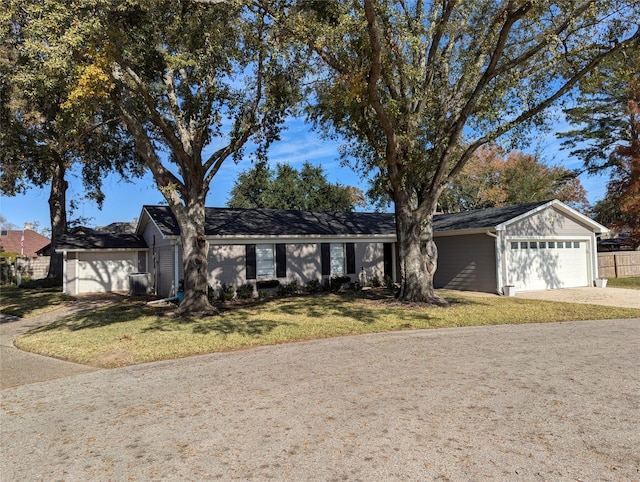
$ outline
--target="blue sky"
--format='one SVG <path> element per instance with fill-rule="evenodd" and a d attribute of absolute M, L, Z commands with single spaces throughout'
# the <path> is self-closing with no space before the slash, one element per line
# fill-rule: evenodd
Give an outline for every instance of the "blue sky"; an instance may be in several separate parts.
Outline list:
<path fill-rule="evenodd" d="M 105 202 L 101 211 L 94 202 L 82 199 L 84 192 L 81 180 L 75 172 L 68 177 L 69 185 L 68 200 L 78 199 L 79 209 L 73 215 L 91 218 L 89 226 L 102 226 L 118 221 L 130 221 L 138 217 L 144 204 L 161 204 L 163 199 L 149 174 L 131 183 L 120 180 L 118 176 L 109 176 L 104 182 Z M 272 162 L 286 162 L 298 167 L 305 161 L 321 165 L 327 174 L 329 181 L 367 189 L 366 180 L 346 167 L 340 167 L 338 149 L 339 145 L 332 141 L 324 140 L 306 124 L 300 121 L 292 121 L 282 135 L 282 139 L 270 148 L 269 157 Z M 20 229 L 28 222 L 39 222 L 39 229 L 49 228 L 48 189 L 32 188 L 22 196 L 0 198 L 0 213 L 7 221 Z M 230 158 L 217 174 L 212 183 L 206 206 L 216 207 L 225 205 L 237 174 L 251 166 L 251 161 L 246 159 L 236 165 Z M 539 136 L 538 143 L 522 151 L 533 152 L 538 147 L 547 163 L 562 165 L 571 169 L 580 167 L 581 161 L 568 155 L 567 151 L 560 150 L 560 142 L 556 140 L 554 132 Z M 592 204 L 604 196 L 607 180 L 604 176 L 582 176 L 581 181 L 588 193 L 588 199 Z"/>

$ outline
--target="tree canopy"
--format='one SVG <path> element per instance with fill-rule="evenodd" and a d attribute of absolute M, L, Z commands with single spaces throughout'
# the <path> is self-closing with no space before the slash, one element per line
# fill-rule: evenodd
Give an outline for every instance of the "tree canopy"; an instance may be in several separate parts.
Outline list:
<path fill-rule="evenodd" d="M 482 0 L 471 2 L 452 0 L 437 2 L 380 0 L 307 2 L 305 1 L 263 2 L 278 23 L 286 25 L 291 35 L 315 54 L 322 71 L 313 85 L 311 116 L 321 128 L 345 138 L 344 153 L 354 166 L 379 177 L 378 185 L 388 191 L 395 208 L 401 281 L 400 300 L 440 302 L 433 289 L 433 275 L 437 266 L 437 252 L 433 239 L 432 216 L 443 193 L 479 148 L 500 138 L 525 141 L 535 127 L 543 124 L 549 108 L 570 93 L 581 79 L 609 55 L 620 50 L 638 36 L 639 4 L 634 1 L 596 2 L 589 1 L 504 1 Z"/>
<path fill-rule="evenodd" d="M 89 19 L 77 20 L 78 9 L 76 4 L 54 0 L 38 2 L 25 2 L 10 0 L 0 13 L 2 40 L 0 47 L 0 67 L 3 75 L 0 84 L 1 107 L 0 152 L 0 192 L 9 196 L 21 193 L 33 186 L 51 185 L 49 199 L 52 243 L 67 230 L 66 174 L 73 165 L 80 166 L 84 184 L 90 198 L 101 206 L 104 196 L 101 188 L 106 172 L 117 171 L 124 177 L 139 174 L 141 170 L 130 138 L 105 98 L 104 77 L 93 78 L 88 73 L 95 60 L 94 53 L 86 48 L 92 25 Z M 55 278 L 62 275 L 60 261 L 53 255 L 48 276 Z M 81 100 L 76 94 L 83 90 L 85 94 Z"/>
<path fill-rule="evenodd" d="M 586 192 L 574 171 L 560 166 L 549 166 L 538 161 L 535 156 L 516 151 L 505 153 L 498 145 L 490 145 L 479 149 L 440 198 L 440 209 L 445 212 L 454 212 L 491 207 L 519 204 L 543 200 L 558 199 L 578 210 L 587 213 L 589 208 Z"/>
<path fill-rule="evenodd" d="M 597 220 L 619 231 L 628 231 L 635 247 L 640 246 L 640 41 L 632 47 L 607 60 L 601 67 L 581 83 L 577 106 L 565 111 L 568 121 L 576 128 L 558 135 L 565 140 L 564 147 L 583 160 L 585 170 L 592 173 L 607 171 L 610 175 L 605 198 L 597 203 L 594 209 Z"/>
<path fill-rule="evenodd" d="M 248 2 L 178 2 L 167 0 L 150 2 L 134 0 L 124 2 L 114 1 L 89 2 L 86 16 L 97 21 L 93 43 L 96 62 L 89 67 L 97 74 L 109 78 L 109 94 L 135 143 L 138 152 L 175 216 L 180 227 L 183 259 L 185 297 L 180 306 L 182 312 L 203 312 L 212 310 L 207 300 L 208 244 L 204 231 L 206 197 L 216 174 L 225 160 L 241 158 L 249 139 L 258 144 L 257 157 L 264 156 L 269 144 L 278 138 L 279 127 L 295 100 L 297 76 L 303 71 L 294 52 L 280 49 L 277 28 L 266 20 L 261 9 Z"/>
<path fill-rule="evenodd" d="M 309 161 L 305 162 L 299 170 L 287 164 L 276 164 L 275 169 L 270 168 L 266 161 L 259 161 L 251 168 L 240 173 L 231 191 L 227 206 L 235 208 L 258 208 L 296 210 L 329 211 L 352 211 L 367 204 L 364 195 L 360 189 L 353 187 L 329 183 L 322 167 L 312 165 Z"/>

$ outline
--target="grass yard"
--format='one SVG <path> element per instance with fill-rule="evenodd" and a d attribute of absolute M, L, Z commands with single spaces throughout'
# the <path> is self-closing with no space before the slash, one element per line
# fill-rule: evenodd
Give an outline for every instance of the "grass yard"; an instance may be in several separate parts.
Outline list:
<path fill-rule="evenodd" d="M 640 290 L 640 277 L 629 277 L 625 278 L 609 278 L 607 282 L 608 287 L 622 288 L 635 289 Z"/>
<path fill-rule="evenodd" d="M 449 293 L 443 293 L 451 306 L 447 308 L 401 305 L 389 299 L 366 299 L 342 295 L 326 295 L 283 298 L 229 306 L 219 315 L 199 319 L 173 316 L 173 307 L 150 306 L 140 301 L 125 300 L 103 308 L 35 329 L 17 339 L 15 345 L 22 349 L 98 367 L 112 367 L 250 347 L 356 334 L 415 329 L 441 328 L 480 325 L 640 317 L 640 310 L 496 297 L 470 297 Z"/>
<path fill-rule="evenodd" d="M 14 286 L 5 287 L 3 285 L 0 289 L 0 312 L 11 315 L 26 318 L 39 315 L 56 309 L 73 300 L 73 299 L 63 294 L 60 287 L 29 289 L 18 288 Z"/>

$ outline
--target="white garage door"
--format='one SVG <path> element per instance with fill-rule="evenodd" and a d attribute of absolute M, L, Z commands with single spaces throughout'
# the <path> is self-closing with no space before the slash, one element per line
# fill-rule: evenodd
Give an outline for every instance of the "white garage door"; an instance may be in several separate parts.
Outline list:
<path fill-rule="evenodd" d="M 526 291 L 589 286 L 589 280 L 587 241 L 562 241 L 528 240 L 526 241 L 510 241 L 508 248 L 508 277 L 507 284 L 515 285 L 517 291 Z"/>
<path fill-rule="evenodd" d="M 130 252 L 103 252 L 99 253 L 79 253 L 78 266 L 78 293 L 102 292 L 119 291 L 125 291 L 129 289 L 129 274 L 137 272 L 136 253 Z"/>

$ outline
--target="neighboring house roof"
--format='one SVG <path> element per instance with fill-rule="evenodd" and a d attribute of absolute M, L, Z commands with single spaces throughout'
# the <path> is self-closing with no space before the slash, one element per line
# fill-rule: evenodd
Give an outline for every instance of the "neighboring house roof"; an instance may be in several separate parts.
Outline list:
<path fill-rule="evenodd" d="M 355 236 L 396 236 L 394 215 L 390 213 L 324 212 L 260 209 L 206 208 L 205 235 L 211 237 L 292 237 L 313 236 L 340 237 Z M 144 206 L 142 210 L 147 212 L 164 236 L 179 236 L 180 233 L 176 219 L 168 206 Z"/>
<path fill-rule="evenodd" d="M 107 233 L 118 234 L 134 234 L 136 229 L 136 222 L 114 222 L 108 225 L 96 228 L 96 231 Z"/>
<path fill-rule="evenodd" d="M 0 245 L 5 252 L 12 252 L 31 257 L 35 257 L 39 254 L 37 252 L 46 246 L 51 243 L 50 239 L 30 229 L 23 230 L 0 230 Z"/>
<path fill-rule="evenodd" d="M 56 252 L 71 251 L 82 251 L 99 249 L 112 250 L 146 250 L 148 248 L 143 238 L 134 234 L 118 234 L 91 232 L 80 232 L 75 234 L 67 234 L 60 236 L 56 248 Z"/>

